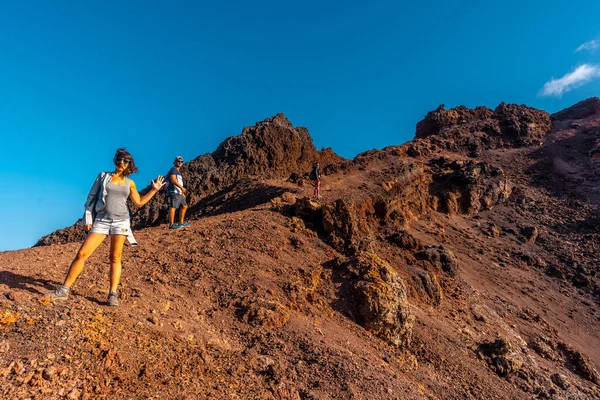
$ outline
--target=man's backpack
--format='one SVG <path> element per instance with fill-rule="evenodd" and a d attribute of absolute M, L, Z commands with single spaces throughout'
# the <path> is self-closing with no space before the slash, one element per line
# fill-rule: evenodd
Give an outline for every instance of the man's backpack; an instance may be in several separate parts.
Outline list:
<path fill-rule="evenodd" d="M 173 192 L 173 186 L 174 186 L 171 182 L 170 175 L 169 173 L 163 176 L 164 180 L 164 183 L 162 187 L 161 186 L 161 191 L 163 191 L 169 194 L 172 192 Z"/>
<path fill-rule="evenodd" d="M 309 175 L 309 179 L 312 180 L 314 180 L 318 179 L 317 176 L 317 172 L 316 168 L 313 168 L 310 173 Z"/>

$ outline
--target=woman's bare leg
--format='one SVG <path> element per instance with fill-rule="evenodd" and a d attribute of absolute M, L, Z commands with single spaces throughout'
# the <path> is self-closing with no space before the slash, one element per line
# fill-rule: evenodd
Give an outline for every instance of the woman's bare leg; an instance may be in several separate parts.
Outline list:
<path fill-rule="evenodd" d="M 106 235 L 93 232 L 89 234 L 79 250 L 76 256 L 71 264 L 63 285 L 69 288 L 72 286 L 84 267 L 85 262 L 103 241 Z"/>
<path fill-rule="evenodd" d="M 125 235 L 110 235 L 111 242 L 110 253 L 110 291 L 116 291 L 120 281 L 122 266 L 121 260 L 124 243 L 126 239 Z"/>

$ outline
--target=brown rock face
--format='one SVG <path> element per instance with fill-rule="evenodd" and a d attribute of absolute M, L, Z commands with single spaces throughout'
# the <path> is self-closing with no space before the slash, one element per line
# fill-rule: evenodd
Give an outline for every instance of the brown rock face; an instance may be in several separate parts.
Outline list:
<path fill-rule="evenodd" d="M 282 113 L 258 123 L 252 127 L 244 128 L 241 135 L 228 138 L 219 146 L 212 156 L 221 171 L 221 175 L 235 179 L 244 176 L 252 176 L 260 178 L 286 177 L 295 171 L 309 171 L 315 161 L 320 160 L 319 154 L 315 148 L 307 129 L 302 127 L 294 128 L 289 120 L 285 118 Z"/>
<path fill-rule="evenodd" d="M 339 199 L 332 203 L 326 204 L 322 207 L 322 213 L 323 217 L 322 221 L 323 231 L 328 235 L 327 239 L 330 244 L 339 251 L 344 253 L 355 254 L 361 250 L 366 250 L 368 247 L 368 239 L 372 231 L 365 217 L 365 212 L 371 215 L 374 215 L 374 209 L 370 209 L 370 203 L 362 204 L 368 208 L 367 210 L 358 205 Z"/>
<path fill-rule="evenodd" d="M 498 339 L 495 341 L 481 344 L 479 348 L 479 353 L 483 358 L 487 358 L 489 366 L 500 376 L 506 376 L 519 371 L 523 365 L 523 361 L 518 357 L 516 353 L 511 347 L 510 343 L 503 339 Z"/>
<path fill-rule="evenodd" d="M 600 99 L 597 97 L 594 97 L 581 101 L 570 107 L 553 114 L 552 114 L 551 118 L 558 121 L 563 120 L 582 119 L 600 113 Z"/>
<path fill-rule="evenodd" d="M 439 210 L 452 215 L 457 214 L 467 214 L 471 215 L 483 210 L 489 210 L 494 206 L 507 200 L 512 190 L 512 186 L 502 170 L 487 163 L 477 163 L 473 161 L 456 161 L 439 158 L 431 161 L 434 179 L 431 189 L 432 194 L 438 198 Z"/>
<path fill-rule="evenodd" d="M 458 262 L 453 252 L 443 246 L 428 246 L 426 249 L 417 254 L 417 257 L 425 261 L 430 265 L 432 270 L 439 273 L 442 273 L 450 277 L 454 277 L 458 275 Z"/>
<path fill-rule="evenodd" d="M 361 253 L 348 261 L 347 268 L 353 272 L 356 279 L 352 286 L 355 308 L 358 318 L 358 322 L 368 330 L 397 346 L 406 346 L 410 344 L 414 319 L 408 303 L 406 284 L 387 263 L 374 254 L 368 253 Z"/>
<path fill-rule="evenodd" d="M 551 123 L 549 114 L 547 112 L 523 105 L 501 103 L 495 110 L 496 115 L 500 122 L 501 131 L 505 139 L 517 145 L 529 145 L 540 141 L 551 129 Z"/>
<path fill-rule="evenodd" d="M 72 242 L 83 241 L 86 237 L 86 233 L 80 223 L 75 223 L 77 224 L 61 229 L 60 229 L 39 239 L 37 243 L 32 247 L 41 246 L 46 246 L 59 243 L 68 243 Z"/>
<path fill-rule="evenodd" d="M 484 107 L 478 107 L 471 109 L 461 105 L 447 111 L 442 105 L 435 110 L 427 114 L 425 118 L 417 124 L 415 139 L 422 139 L 436 136 L 429 142 L 448 150 L 460 152 L 477 152 L 482 150 L 508 146 L 520 146 L 532 144 L 543 138 L 552 129 L 549 113 L 523 105 L 501 103 L 494 111 Z M 416 144 L 411 151 L 415 153 L 422 153 L 424 149 Z"/>

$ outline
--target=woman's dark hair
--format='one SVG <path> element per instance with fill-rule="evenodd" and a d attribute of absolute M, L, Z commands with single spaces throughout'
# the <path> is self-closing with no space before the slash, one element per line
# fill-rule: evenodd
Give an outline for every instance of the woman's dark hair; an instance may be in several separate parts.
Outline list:
<path fill-rule="evenodd" d="M 124 148 L 119 148 L 117 150 L 113 160 L 116 166 L 117 164 L 117 160 L 120 159 L 128 159 L 129 161 L 128 165 L 124 172 L 124 175 L 127 176 L 132 174 L 138 172 L 138 170 L 136 166 L 133 158 L 129 152 Z"/>

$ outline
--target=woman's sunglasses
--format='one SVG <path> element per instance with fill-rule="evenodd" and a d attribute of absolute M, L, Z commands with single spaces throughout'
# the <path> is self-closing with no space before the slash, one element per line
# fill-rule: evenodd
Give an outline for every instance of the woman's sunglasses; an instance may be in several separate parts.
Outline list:
<path fill-rule="evenodd" d="M 130 163 L 130 159 L 124 158 L 117 158 L 116 161 L 116 163 L 123 163 L 128 164 Z"/>

